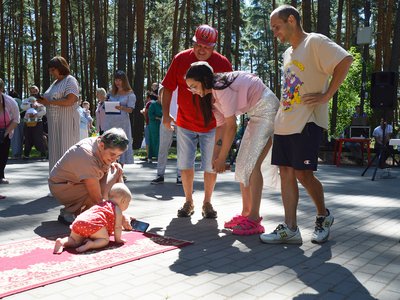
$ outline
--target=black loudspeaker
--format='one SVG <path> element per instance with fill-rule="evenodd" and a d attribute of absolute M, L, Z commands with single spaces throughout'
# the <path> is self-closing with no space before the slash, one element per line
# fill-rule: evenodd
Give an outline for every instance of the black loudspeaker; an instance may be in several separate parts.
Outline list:
<path fill-rule="evenodd" d="M 388 108 L 392 109 L 395 107 L 397 96 L 398 73 L 394 72 L 376 72 L 372 73 L 371 80 L 371 99 L 370 104 L 371 108 Z"/>

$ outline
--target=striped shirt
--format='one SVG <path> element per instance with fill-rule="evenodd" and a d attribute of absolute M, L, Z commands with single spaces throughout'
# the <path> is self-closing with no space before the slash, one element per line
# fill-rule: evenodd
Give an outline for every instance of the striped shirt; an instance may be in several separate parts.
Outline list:
<path fill-rule="evenodd" d="M 50 101 L 50 103 L 47 107 L 48 133 L 49 163 L 49 172 L 57 162 L 71 146 L 78 142 L 80 137 L 80 117 L 77 109 L 78 105 L 76 101 L 72 106 L 59 106 L 51 104 L 52 101 L 59 100 L 66 97 L 70 94 L 79 95 L 79 88 L 77 80 L 73 76 L 69 75 L 60 81 L 55 81 L 48 89 L 43 96 Z"/>

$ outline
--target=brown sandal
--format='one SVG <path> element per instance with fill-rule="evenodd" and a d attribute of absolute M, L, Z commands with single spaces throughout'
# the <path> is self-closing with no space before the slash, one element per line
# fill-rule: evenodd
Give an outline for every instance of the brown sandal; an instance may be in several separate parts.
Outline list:
<path fill-rule="evenodd" d="M 210 204 L 212 203 L 206 202 L 208 203 L 204 203 L 202 209 L 202 216 L 205 218 L 217 218 L 217 212 L 214 210 L 212 205 Z"/>
<path fill-rule="evenodd" d="M 194 207 L 193 203 L 189 202 L 185 202 L 185 203 L 182 208 L 179 209 L 177 215 L 179 217 L 190 217 L 194 212 Z"/>

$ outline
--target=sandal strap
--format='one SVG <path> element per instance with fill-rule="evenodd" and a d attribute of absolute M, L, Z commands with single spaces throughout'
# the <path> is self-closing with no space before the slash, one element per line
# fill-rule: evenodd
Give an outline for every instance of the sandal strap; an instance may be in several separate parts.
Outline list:
<path fill-rule="evenodd" d="M 259 226 L 262 219 L 261 216 L 259 220 L 255 221 L 252 220 L 247 217 L 245 217 L 236 225 L 241 227 L 240 228 L 240 229 L 245 230 L 257 228 Z"/>

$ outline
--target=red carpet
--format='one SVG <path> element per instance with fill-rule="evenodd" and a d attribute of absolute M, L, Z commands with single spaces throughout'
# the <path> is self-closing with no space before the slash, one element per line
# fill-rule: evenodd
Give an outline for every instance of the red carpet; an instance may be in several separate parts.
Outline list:
<path fill-rule="evenodd" d="M 0 298 L 59 281 L 107 268 L 171 250 L 191 244 L 191 242 L 164 237 L 149 233 L 131 232 L 125 232 L 122 237 L 128 241 L 122 245 L 111 242 L 106 248 L 99 250 L 93 250 L 79 254 L 73 250 L 66 249 L 62 254 L 57 255 L 52 253 L 54 245 L 54 241 L 49 239 L 40 238 L 19 242 L 4 245 L 0 245 Z"/>

